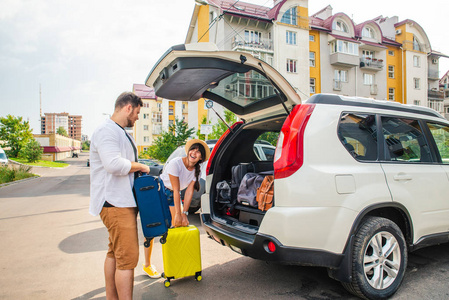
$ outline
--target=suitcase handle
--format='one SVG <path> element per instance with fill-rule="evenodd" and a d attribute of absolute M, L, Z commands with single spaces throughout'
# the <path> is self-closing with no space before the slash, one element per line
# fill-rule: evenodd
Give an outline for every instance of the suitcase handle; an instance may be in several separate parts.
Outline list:
<path fill-rule="evenodd" d="M 148 228 L 160 226 L 162 224 L 160 222 L 156 222 L 156 223 L 147 224 L 146 227 Z"/>
<path fill-rule="evenodd" d="M 154 186 L 144 186 L 146 187 L 142 187 L 138 190 L 142 191 L 146 191 L 154 188 Z"/>

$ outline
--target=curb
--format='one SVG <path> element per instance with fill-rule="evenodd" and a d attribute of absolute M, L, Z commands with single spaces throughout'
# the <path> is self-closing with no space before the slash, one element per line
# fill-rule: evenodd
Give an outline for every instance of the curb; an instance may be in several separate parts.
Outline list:
<path fill-rule="evenodd" d="M 20 180 L 13 181 L 1 184 L 0 183 L 0 188 L 11 185 L 15 185 L 14 184 L 23 182 L 31 180 L 42 177 L 38 175 L 31 177 Z"/>

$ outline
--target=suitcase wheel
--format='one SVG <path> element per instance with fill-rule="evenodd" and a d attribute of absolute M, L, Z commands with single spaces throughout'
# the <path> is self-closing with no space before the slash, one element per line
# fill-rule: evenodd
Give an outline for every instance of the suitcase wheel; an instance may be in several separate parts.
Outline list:
<path fill-rule="evenodd" d="M 196 276 L 195 275 L 195 279 L 198 281 L 201 281 L 202 280 L 202 276 L 200 275 Z"/>
<path fill-rule="evenodd" d="M 162 278 L 166 278 L 165 275 L 164 271 L 163 273 L 162 271 L 161 276 Z"/>
<path fill-rule="evenodd" d="M 146 241 L 144 243 L 144 247 L 147 248 L 150 246 L 150 242 Z"/>
<path fill-rule="evenodd" d="M 166 238 L 164 237 L 163 237 L 160 239 L 160 243 L 163 244 L 167 243 L 166 242 Z"/>
<path fill-rule="evenodd" d="M 164 286 L 167 288 L 171 286 L 169 285 L 171 285 L 169 280 L 165 280 L 164 282 Z"/>

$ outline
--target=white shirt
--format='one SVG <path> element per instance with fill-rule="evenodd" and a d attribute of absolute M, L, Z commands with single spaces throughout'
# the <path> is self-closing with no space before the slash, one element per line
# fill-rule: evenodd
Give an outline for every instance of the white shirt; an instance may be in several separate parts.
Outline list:
<path fill-rule="evenodd" d="M 135 157 L 134 150 L 129 140 L 125 131 L 112 120 L 108 119 L 94 131 L 91 139 L 90 152 L 90 195 L 91 199 L 89 212 L 94 216 L 99 215 L 106 201 L 117 207 L 136 207 L 136 203 L 133 194 L 132 190 L 134 182 L 134 174 L 129 172 L 131 169 L 131 161 L 135 161 Z M 130 136 L 133 141 L 135 140 Z"/>
<path fill-rule="evenodd" d="M 179 177 L 180 186 L 180 190 L 185 189 L 192 181 L 196 181 L 195 170 L 189 171 L 185 166 L 182 160 L 182 157 L 178 157 L 171 160 L 165 167 L 164 172 L 159 176 L 163 180 L 164 186 L 172 190 L 173 190 L 170 180 L 169 175 Z"/>

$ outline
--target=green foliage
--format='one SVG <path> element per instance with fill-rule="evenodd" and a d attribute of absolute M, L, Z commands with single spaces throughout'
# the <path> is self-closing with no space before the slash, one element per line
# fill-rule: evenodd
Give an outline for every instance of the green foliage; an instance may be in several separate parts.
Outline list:
<path fill-rule="evenodd" d="M 21 149 L 18 156 L 21 158 L 26 159 L 27 162 L 32 162 L 32 163 L 36 162 L 41 159 L 43 152 L 43 150 L 40 144 L 33 138 L 23 147 Z"/>
<path fill-rule="evenodd" d="M 82 143 L 82 150 L 90 150 L 90 141 L 86 141 Z"/>
<path fill-rule="evenodd" d="M 237 118 L 235 114 L 228 110 L 224 110 L 224 118 L 226 122 L 226 124 L 223 121 L 219 120 L 217 124 L 213 125 L 212 133 L 208 135 L 208 139 L 219 139 L 228 128 L 226 125 L 227 123 L 230 126 L 236 122 Z"/>
<path fill-rule="evenodd" d="M 33 138 L 32 133 L 32 129 L 30 129 L 29 122 L 22 120 L 22 117 L 15 117 L 11 115 L 7 115 L 6 117 L 0 117 L 0 139 L 6 143 L 1 147 L 10 149 L 5 151 L 9 157 L 17 157 L 22 147 L 23 147 Z"/>
<path fill-rule="evenodd" d="M 56 133 L 66 137 L 68 137 L 68 134 L 64 127 L 63 128 L 62 126 L 58 128 Z"/>
<path fill-rule="evenodd" d="M 274 146 L 276 146 L 279 137 L 279 133 L 277 132 L 266 132 L 264 133 L 258 137 L 258 140 L 262 140 L 267 141 Z"/>
<path fill-rule="evenodd" d="M 24 166 L 22 165 L 18 168 L 0 167 L 0 184 L 23 179 L 35 176 L 34 174 L 30 173 L 31 167 L 29 166 Z"/>
<path fill-rule="evenodd" d="M 195 128 L 188 128 L 188 124 L 182 120 L 176 119 L 174 124 L 170 126 L 167 132 L 163 132 L 162 135 L 155 139 L 153 143 L 147 151 L 141 152 L 140 157 L 148 157 L 156 159 L 163 163 L 164 163 L 172 152 L 178 147 L 186 143 L 187 139 L 195 132 Z"/>

